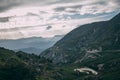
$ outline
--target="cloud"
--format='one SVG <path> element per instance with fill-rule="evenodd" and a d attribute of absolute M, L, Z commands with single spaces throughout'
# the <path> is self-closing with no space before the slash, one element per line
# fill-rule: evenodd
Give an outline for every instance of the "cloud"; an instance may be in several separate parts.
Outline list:
<path fill-rule="evenodd" d="M 58 0 L 43 0 L 45 1 L 41 0 L 0 0 L 0 12 L 8 10 L 12 8 L 18 7 L 21 6 L 41 6 L 48 5 L 48 4 L 56 1 Z"/>
<path fill-rule="evenodd" d="M 66 34 L 75 28 L 79 25 L 84 25 L 82 24 L 90 23 L 96 21 L 100 21 L 104 19 L 102 18 L 109 16 L 107 15 L 103 16 L 89 18 L 79 19 L 71 19 L 68 21 L 69 20 L 59 21 L 59 20 L 55 22 L 51 22 L 52 30 L 51 27 L 49 27 L 49 24 L 44 25 L 32 26 L 28 26 L 22 27 L 24 26 L 19 27 L 9 28 L 4 29 L 0 29 L 0 39 L 12 39 L 25 38 L 33 36 L 41 37 L 39 36 L 44 37 L 52 37 L 56 35 L 64 35 Z M 49 30 L 46 30 L 46 26 L 47 28 L 48 26 Z M 65 27 L 62 26 L 67 26 Z"/>
<path fill-rule="evenodd" d="M 79 2 L 78 0 L 78 3 L 74 3 L 70 5 L 67 5 L 67 2 L 66 5 L 62 5 L 55 8 L 54 10 L 58 12 L 62 12 L 61 11 L 68 13 L 79 13 L 80 15 L 91 14 L 96 14 L 105 13 L 109 13 L 117 10 L 120 9 L 119 5 L 120 3 L 120 1 L 116 0 L 112 1 L 114 0 L 108 0 L 110 1 L 104 0 L 95 0 L 91 1 L 88 0 L 84 1 Z"/>
<path fill-rule="evenodd" d="M 41 0 L 0 0 L 0 11 L 2 12 L 9 9 L 13 8 L 13 10 L 16 6 L 18 8 L 22 6 L 26 7 L 29 6 L 29 7 L 32 6 L 36 6 L 36 8 L 38 7 L 41 12 L 46 12 L 50 13 L 48 12 L 52 11 L 52 13 L 60 14 L 64 13 L 65 14 L 69 14 L 74 13 L 72 14 L 79 13 L 80 15 L 91 14 L 107 13 L 120 9 L 119 5 L 120 3 L 120 1 L 118 0 L 92 0 L 93 1 L 87 0 L 43 0 L 45 1 Z"/>
<path fill-rule="evenodd" d="M 108 0 L 110 1 L 106 0 L 91 0 L 93 1 L 87 0 L 43 0 L 45 1 L 41 0 L 0 0 L 0 11 L 4 11 L 15 7 L 24 6 L 44 6 L 52 8 L 55 8 L 56 11 L 64 11 L 68 8 L 71 8 L 72 10 L 72 12 L 77 12 L 75 11 L 81 12 L 79 11 L 81 8 L 81 11 L 85 9 L 84 8 L 91 10 L 95 10 L 100 8 L 97 7 L 105 7 L 105 9 L 101 11 L 105 12 L 105 10 L 113 9 L 113 10 L 117 8 L 120 8 L 119 6 L 120 2 L 119 0 Z M 97 6 L 93 8 L 92 6 Z"/>
<path fill-rule="evenodd" d="M 26 37 L 37 36 L 47 37 L 51 37 L 55 35 L 64 35 L 73 29 L 77 27 L 76 26 L 92 22 L 104 20 L 108 20 L 109 19 L 113 16 L 117 14 L 120 9 L 120 1 L 118 0 L 91 0 L 93 1 L 89 0 L 0 0 L 0 39 L 12 38 L 13 39 Z M 109 15 L 110 14 L 112 15 Z M 64 26 L 66 27 L 63 27 Z"/>

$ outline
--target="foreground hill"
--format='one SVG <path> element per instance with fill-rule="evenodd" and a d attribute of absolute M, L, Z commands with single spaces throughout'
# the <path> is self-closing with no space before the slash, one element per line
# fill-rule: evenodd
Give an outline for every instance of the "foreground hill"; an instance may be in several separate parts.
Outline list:
<path fill-rule="evenodd" d="M 35 80 L 39 79 L 37 80 L 45 79 L 40 77 L 43 76 L 51 66 L 52 65 L 50 61 L 44 58 L 42 58 L 36 55 L 32 54 L 28 54 L 20 51 L 18 52 L 14 52 L 14 51 L 3 48 L 0 48 L 0 80 Z"/>
<path fill-rule="evenodd" d="M 78 63 L 68 63 L 60 65 L 56 65 L 51 62 L 51 61 L 33 54 L 28 54 L 20 51 L 20 52 L 15 53 L 14 51 L 2 48 L 0 48 L 0 80 L 119 80 L 120 78 L 119 73 L 120 75 L 120 55 L 120 51 L 112 51 L 100 52 L 97 54 L 93 54 L 95 58 L 96 57 L 98 56 L 98 54 L 104 55 L 103 54 L 105 55 L 97 58 L 91 59 L 87 58 L 85 58 L 87 59 L 81 62 L 83 63 L 76 62 Z"/>

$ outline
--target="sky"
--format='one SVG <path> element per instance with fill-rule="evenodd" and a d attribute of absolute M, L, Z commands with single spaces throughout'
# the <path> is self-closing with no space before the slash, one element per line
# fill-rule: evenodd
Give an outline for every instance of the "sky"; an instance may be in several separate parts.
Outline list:
<path fill-rule="evenodd" d="M 56 35 L 64 35 L 66 34 L 77 27 L 78 27 L 81 25 L 98 21 L 108 20 L 120 12 L 120 0 L 0 0 L 0 39 L 14 39 L 32 37 L 52 37 Z"/>

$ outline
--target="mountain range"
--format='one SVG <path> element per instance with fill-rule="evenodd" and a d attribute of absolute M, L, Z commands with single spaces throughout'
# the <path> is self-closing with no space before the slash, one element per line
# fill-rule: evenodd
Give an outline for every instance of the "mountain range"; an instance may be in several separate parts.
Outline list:
<path fill-rule="evenodd" d="M 63 37 L 63 35 L 56 35 L 56 36 L 49 38 L 35 37 L 26 38 L 18 39 L 13 40 L 13 39 L 0 40 L 0 47 L 4 47 L 8 49 L 10 49 L 16 51 L 21 51 L 29 53 L 39 54 L 46 49 L 54 45 L 57 41 Z"/>
<path fill-rule="evenodd" d="M 0 47 L 0 80 L 120 80 L 120 29 L 120 13 L 108 21 L 97 22 L 84 25 L 81 26 L 73 30 L 57 42 L 51 47 L 41 53 L 40 55 L 30 54 L 20 51 L 16 52 L 3 48 Z M 16 47 L 19 47 L 19 43 L 18 46 L 16 43 Z M 34 41 L 34 39 L 31 40 Z M 40 40 L 39 38 L 38 41 Z"/>

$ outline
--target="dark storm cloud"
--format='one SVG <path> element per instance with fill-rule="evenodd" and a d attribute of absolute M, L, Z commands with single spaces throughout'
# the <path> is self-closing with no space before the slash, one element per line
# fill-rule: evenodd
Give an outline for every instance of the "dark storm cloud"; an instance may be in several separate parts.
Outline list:
<path fill-rule="evenodd" d="M 21 5 L 19 4 L 21 3 L 17 0 L 0 0 L 0 12 L 7 10 L 15 6 Z"/>
<path fill-rule="evenodd" d="M 46 30 L 50 30 L 52 27 L 53 26 L 50 26 L 46 27 Z"/>
<path fill-rule="evenodd" d="M 53 10 L 60 11 L 66 10 L 66 8 L 75 8 L 73 9 L 77 8 L 81 8 L 83 6 L 81 5 L 73 5 L 75 6 L 71 6 L 59 7 L 58 7 Z"/>
<path fill-rule="evenodd" d="M 83 6 L 81 5 L 73 5 L 75 6 L 71 6 L 59 7 L 55 8 L 54 10 L 58 12 L 64 11 L 70 13 L 78 13 L 78 11 L 76 9 L 80 8 L 79 9 Z"/>
<path fill-rule="evenodd" d="M 85 1 L 83 0 L 57 0 L 53 2 L 48 3 L 51 4 L 65 3 L 71 3 Z"/>
<path fill-rule="evenodd" d="M 25 27 L 21 26 L 23 27 L 18 27 L 10 28 L 0 29 L 0 32 L 6 32 L 19 31 L 19 30 L 22 31 L 31 29 L 35 28 L 39 28 L 41 26 L 46 26 L 50 24 L 44 24 L 46 25 L 42 25 L 32 26 L 23 26 Z M 50 26 L 46 27 L 46 30 L 50 30 L 52 27 L 53 26 Z"/>
<path fill-rule="evenodd" d="M 58 7 L 53 10 L 57 11 L 63 11 L 67 8 L 65 7 Z"/>
<path fill-rule="evenodd" d="M 27 12 L 27 16 L 38 16 L 39 18 L 39 15 L 29 12 L 28 14 Z"/>
<path fill-rule="evenodd" d="M 120 4 L 120 0 L 114 0 L 115 3 Z"/>
<path fill-rule="evenodd" d="M 0 22 L 8 22 L 10 17 L 0 17 Z"/>
<path fill-rule="evenodd" d="M 79 13 L 83 15 L 84 14 L 90 14 L 105 13 L 109 13 L 115 11 L 119 9 L 120 11 L 120 5 L 119 7 L 120 3 L 120 0 L 108 0 L 110 1 L 106 0 L 95 0 L 91 1 L 87 0 L 85 1 L 81 0 L 70 0 L 72 1 L 68 1 L 72 3 L 72 2 L 74 3 L 72 5 L 68 5 L 67 7 L 67 2 L 65 6 L 62 6 L 62 5 L 53 9 L 57 12 L 75 13 Z M 78 3 L 73 2 L 73 1 L 77 1 L 76 2 L 78 1 Z M 64 2 L 63 0 L 62 2 Z"/>
<path fill-rule="evenodd" d="M 100 5 L 106 6 L 107 5 L 113 6 L 107 3 L 111 3 L 109 2 L 114 3 L 118 8 L 120 4 L 120 0 L 91 0 L 93 1 L 87 0 L 0 0 L 0 12 L 10 9 L 10 8 L 22 5 L 26 5 L 24 6 L 30 5 L 35 6 L 48 5 L 61 4 L 61 6 L 56 6 L 54 10 L 59 12 L 60 11 L 65 11 L 67 7 L 68 8 L 70 8 L 73 10 L 67 11 L 65 12 L 69 12 L 76 13 L 76 9 L 86 6 L 95 5 L 97 6 Z M 66 4 L 66 6 L 62 6 L 62 4 Z M 73 5 L 72 6 L 68 5 L 69 3 Z"/>
<path fill-rule="evenodd" d="M 37 6 L 46 5 L 50 2 L 53 2 L 57 0 L 50 0 L 52 1 L 46 0 L 0 0 L 0 12 L 10 9 L 10 8 L 24 5 L 25 6 L 29 5 L 30 6 Z"/>
<path fill-rule="evenodd" d="M 32 27 L 23 27 L 19 28 L 15 27 L 16 28 L 10 28 L 4 29 L 0 29 L 0 32 L 11 32 L 16 31 L 23 30 L 31 28 Z"/>

